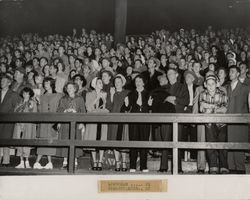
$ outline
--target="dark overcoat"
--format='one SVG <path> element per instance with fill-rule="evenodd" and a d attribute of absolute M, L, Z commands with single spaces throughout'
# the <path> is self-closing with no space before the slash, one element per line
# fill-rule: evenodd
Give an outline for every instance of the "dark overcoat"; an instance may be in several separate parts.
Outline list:
<path fill-rule="evenodd" d="M 15 92 L 9 89 L 5 95 L 3 100 L 4 101 L 0 102 L 0 113 L 10 113 L 14 112 L 14 110 L 18 102 L 20 102 L 20 96 Z M 0 123 L 0 139 L 12 139 L 15 123 Z M 0 100 L 1 98 L 1 89 L 0 91 Z M 1 122 L 1 118 L 0 120 Z"/>
<path fill-rule="evenodd" d="M 232 90 L 230 84 L 227 89 L 228 99 L 228 106 L 227 113 L 237 113 L 239 114 L 248 113 L 248 96 L 249 90 L 247 86 L 238 81 L 238 82 L 234 90 Z M 241 125 L 228 125 L 228 141 L 231 142 L 248 142 L 248 128 L 247 124 L 243 124 Z"/>

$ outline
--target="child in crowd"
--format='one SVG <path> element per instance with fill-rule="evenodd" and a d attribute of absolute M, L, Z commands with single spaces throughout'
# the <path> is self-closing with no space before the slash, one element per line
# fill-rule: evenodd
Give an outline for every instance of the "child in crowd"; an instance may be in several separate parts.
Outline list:
<path fill-rule="evenodd" d="M 226 113 L 227 109 L 228 99 L 226 93 L 221 90 L 217 87 L 218 79 L 215 75 L 211 74 L 206 76 L 205 86 L 205 90 L 201 92 L 199 100 L 201 113 L 211 114 L 214 113 Z M 220 150 L 212 149 L 207 150 L 209 169 L 210 174 L 215 174 L 220 173 L 225 174 L 229 173 L 227 161 L 227 151 L 224 149 Z M 206 141 L 209 142 L 227 142 L 227 128 L 225 124 L 210 123 L 205 125 Z"/>

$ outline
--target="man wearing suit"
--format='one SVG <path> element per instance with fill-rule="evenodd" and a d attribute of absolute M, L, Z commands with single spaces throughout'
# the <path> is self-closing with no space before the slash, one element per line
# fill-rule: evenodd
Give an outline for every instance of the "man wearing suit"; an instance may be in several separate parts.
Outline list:
<path fill-rule="evenodd" d="M 247 86 L 249 90 L 249 113 L 250 111 L 250 77 L 247 76 L 247 75 L 249 72 L 249 68 L 246 63 L 243 62 L 239 64 L 240 72 L 239 81 L 243 84 Z M 250 144 L 250 122 L 248 125 L 248 141 Z M 250 149 L 246 155 L 247 155 L 247 158 L 249 161 L 250 157 Z"/>
<path fill-rule="evenodd" d="M 1 99 L 0 106 L 0 113 L 9 113 L 14 112 L 15 107 L 17 103 L 18 103 L 20 98 L 18 94 L 15 92 L 9 89 L 12 82 L 12 81 L 11 77 L 5 75 L 1 77 L 1 90 L 0 95 Z M 0 131 L 1 129 L 0 135 L 0 139 L 12 139 L 14 128 L 15 123 L 0 123 Z M 2 164 L 4 166 L 8 166 L 10 162 L 10 149 L 7 147 L 2 147 L 4 148 L 0 148 L 0 155 L 4 154 L 3 155 L 3 159 Z M 0 156 L 0 162 L 2 158 Z"/>
<path fill-rule="evenodd" d="M 160 87 L 158 79 L 158 76 L 162 75 L 162 73 L 156 70 L 157 65 L 157 61 L 156 61 L 157 59 L 153 57 L 151 57 L 148 62 L 148 70 L 143 72 L 142 73 L 142 74 L 144 77 L 146 81 L 145 89 L 149 92 L 151 92 L 155 89 L 159 87 Z"/>
<path fill-rule="evenodd" d="M 203 174 L 205 173 L 206 165 L 206 159 L 205 150 L 198 150 L 197 153 L 197 173 L 199 174 Z M 200 85 L 202 86 L 197 87 L 195 93 L 193 101 L 193 109 L 192 113 L 196 114 L 199 113 L 200 113 L 199 104 L 199 99 L 200 95 L 205 88 L 204 89 L 204 85 Z M 197 124 L 197 142 L 204 142 L 206 141 L 205 136 L 205 125 L 203 124 Z"/>
<path fill-rule="evenodd" d="M 175 107 L 172 103 L 166 102 L 163 101 L 170 95 L 167 91 L 169 86 L 168 83 L 166 75 L 160 75 L 159 80 L 161 87 L 158 88 L 152 91 L 148 102 L 151 107 L 152 112 L 155 113 L 175 113 Z M 155 141 L 172 141 L 172 128 L 171 124 L 154 124 L 152 127 L 152 133 L 154 133 L 155 137 Z M 170 150 L 169 149 L 165 149 L 161 151 L 161 156 L 160 169 L 157 171 L 164 173 L 168 171 L 168 156 L 170 152 Z"/>
<path fill-rule="evenodd" d="M 169 81 L 170 86 L 169 89 L 170 96 L 169 96 L 164 100 L 167 102 L 174 104 L 175 106 L 176 113 L 185 113 L 184 108 L 189 105 L 189 100 L 190 102 L 189 96 L 189 92 L 187 86 L 177 81 L 179 75 L 176 69 L 170 68 L 169 68 L 167 72 L 167 76 Z M 184 172 L 182 170 L 181 155 L 183 152 L 183 150 L 179 150 L 178 169 L 179 172 L 182 173 Z M 178 135 L 179 141 L 183 141 L 182 134 L 182 126 L 183 125 L 179 124 L 178 129 Z"/>
<path fill-rule="evenodd" d="M 11 90 L 17 92 L 19 94 L 22 89 L 26 87 L 30 87 L 31 89 L 31 85 L 26 83 L 26 73 L 24 68 L 20 67 L 18 68 L 16 68 L 15 71 L 14 76 L 14 80 L 11 86 Z"/>
<path fill-rule="evenodd" d="M 240 62 L 239 69 L 240 67 L 240 72 L 239 81 L 245 85 L 249 87 L 250 87 L 250 78 L 248 77 L 247 76 L 248 70 L 249 70 L 246 63 L 242 62 L 241 64 Z"/>
<path fill-rule="evenodd" d="M 236 66 L 232 66 L 230 67 L 229 76 L 231 82 L 227 90 L 228 98 L 228 106 L 227 113 L 237 113 L 241 114 L 244 113 L 248 113 L 248 98 L 249 90 L 247 86 L 243 84 L 239 81 L 240 71 L 240 69 Z M 244 151 L 237 151 L 233 150 L 228 152 L 228 165 L 231 173 L 235 174 L 244 174 L 246 173 L 245 166 L 245 155 Z M 240 125 L 236 124 L 238 125 L 228 125 L 228 142 L 247 142 L 248 140 L 248 126 L 245 124 Z"/>
<path fill-rule="evenodd" d="M 191 113 L 193 112 L 193 108 L 194 100 L 195 93 L 197 86 L 195 83 L 197 82 L 198 78 L 194 72 L 192 71 L 186 70 L 184 73 L 184 75 L 185 83 L 188 89 L 189 95 L 189 104 L 184 108 L 184 112 L 187 113 Z M 194 124 L 184 124 L 183 129 L 183 140 L 186 141 L 196 142 L 197 140 L 197 134 L 196 125 Z M 187 150 L 189 151 L 185 151 L 185 159 L 196 159 L 196 150 Z"/>

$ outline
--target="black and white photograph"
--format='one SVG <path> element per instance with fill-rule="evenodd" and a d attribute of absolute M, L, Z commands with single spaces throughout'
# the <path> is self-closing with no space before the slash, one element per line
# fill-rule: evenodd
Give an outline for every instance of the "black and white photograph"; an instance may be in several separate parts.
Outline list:
<path fill-rule="evenodd" d="M 0 175 L 0 200 L 60 200 L 69 199 L 132 200 L 195 199 L 250 200 L 250 0 L 0 0 Z"/>

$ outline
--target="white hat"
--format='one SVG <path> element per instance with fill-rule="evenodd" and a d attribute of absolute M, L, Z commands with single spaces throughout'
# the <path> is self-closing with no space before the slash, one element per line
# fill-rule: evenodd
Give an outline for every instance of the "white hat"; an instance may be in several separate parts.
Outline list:
<path fill-rule="evenodd" d="M 233 65 L 236 65 L 237 63 L 236 59 L 235 58 L 231 58 L 227 61 L 230 62 L 228 61 L 233 61 Z"/>
<path fill-rule="evenodd" d="M 231 51 L 227 52 L 233 56 L 233 59 L 237 60 L 236 59 L 236 53 L 230 50 Z"/>
<path fill-rule="evenodd" d="M 95 70 L 99 69 L 100 66 L 99 65 L 97 61 L 96 60 L 92 60 L 93 65 L 94 69 L 97 69 Z"/>
<path fill-rule="evenodd" d="M 95 90 L 96 86 L 96 85 L 98 77 L 94 77 L 96 78 L 92 79 L 91 84 L 91 88 L 92 86 Z"/>
<path fill-rule="evenodd" d="M 122 74 L 118 74 L 115 76 L 115 80 L 118 76 L 119 77 L 122 79 L 122 85 L 123 87 L 126 83 L 126 79 Z"/>

